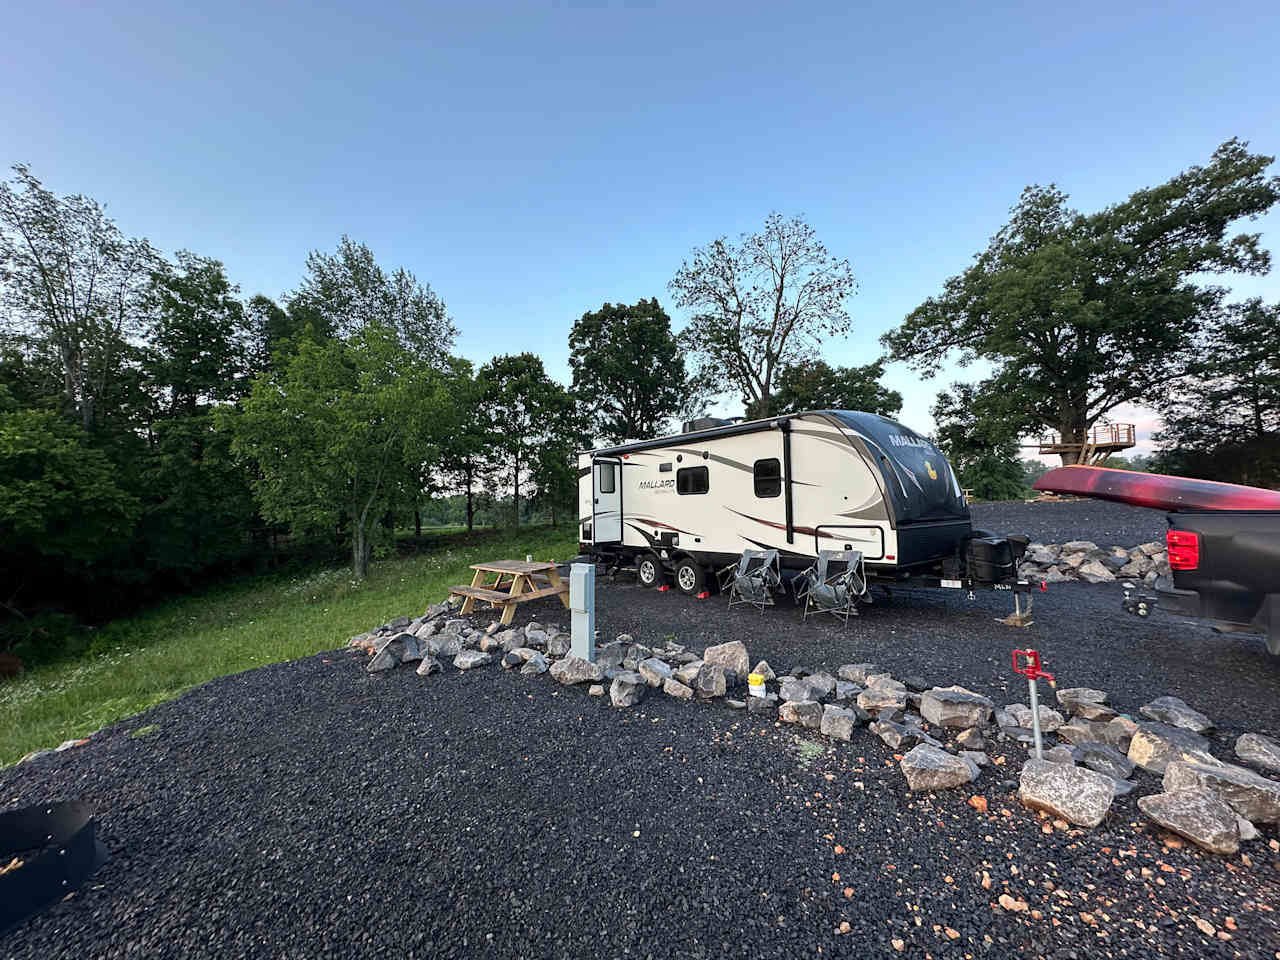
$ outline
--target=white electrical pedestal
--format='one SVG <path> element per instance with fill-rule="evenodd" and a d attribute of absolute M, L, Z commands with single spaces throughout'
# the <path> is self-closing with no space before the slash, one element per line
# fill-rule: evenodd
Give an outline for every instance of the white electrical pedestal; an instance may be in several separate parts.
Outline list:
<path fill-rule="evenodd" d="M 595 663 L 595 579 L 596 569 L 594 563 L 573 563 L 570 572 L 570 605 L 572 620 L 571 654 L 591 662 Z"/>

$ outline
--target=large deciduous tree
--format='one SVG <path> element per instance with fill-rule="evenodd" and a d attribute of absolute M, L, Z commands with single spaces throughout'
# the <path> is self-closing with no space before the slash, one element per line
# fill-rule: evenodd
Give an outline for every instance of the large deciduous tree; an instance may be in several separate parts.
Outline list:
<path fill-rule="evenodd" d="M 546 375 L 541 359 L 530 353 L 495 357 L 480 369 L 479 378 L 482 384 L 482 401 L 489 420 L 488 433 L 501 459 L 494 469 L 499 481 L 511 490 L 514 510 L 514 523 L 519 525 L 522 490 L 530 484 L 534 472 L 547 457 L 552 456 L 551 448 L 558 446 L 557 439 L 563 435 L 565 419 L 572 416 L 572 402 L 566 390 Z M 544 472 L 542 479 L 554 481 L 554 474 Z"/>
<path fill-rule="evenodd" d="M 572 392 L 584 407 L 595 436 L 609 443 L 660 435 L 675 416 L 697 404 L 697 390 L 687 374 L 683 354 L 671 329 L 671 320 L 655 298 L 629 305 L 606 303 L 598 310 L 585 313 L 573 325 L 569 339 Z"/>
<path fill-rule="evenodd" d="M 394 332 L 399 343 L 421 361 L 443 370 L 447 364 L 448 348 L 456 334 L 444 304 L 428 285 L 419 284 L 413 273 L 402 267 L 390 272 L 381 269 L 367 246 L 343 236 L 335 254 L 313 251 L 307 258 L 308 275 L 289 301 L 289 313 L 296 327 L 310 323 L 317 334 L 349 338 L 373 322 Z"/>
<path fill-rule="evenodd" d="M 837 409 L 862 411 L 892 417 L 901 410 L 903 399 L 899 392 L 885 387 L 881 381 L 884 374 L 884 360 L 860 366 L 831 366 L 821 359 L 806 363 L 786 364 L 779 372 L 774 398 L 773 413 L 783 414 L 819 409 Z"/>
<path fill-rule="evenodd" d="M 934 438 L 950 462 L 962 486 L 976 497 L 986 500 L 1004 500 L 1023 496 L 1027 487 L 1025 468 L 1020 461 L 1016 421 L 1005 415 L 997 405 L 999 398 L 984 394 L 971 383 L 953 383 L 949 391 L 940 391 L 930 412 L 937 426 Z"/>
<path fill-rule="evenodd" d="M 1271 262 L 1256 233 L 1228 234 L 1235 222 L 1267 212 L 1280 198 L 1280 178 L 1264 176 L 1273 158 L 1249 152 L 1245 143 L 1232 139 L 1218 148 L 1205 166 L 1193 166 L 1158 186 L 1137 191 L 1127 199 L 1090 215 L 1068 208 L 1067 196 L 1053 187 L 1027 187 L 1007 223 L 965 272 L 946 281 L 943 292 L 919 305 L 900 326 L 882 337 L 892 356 L 931 376 L 949 354 L 957 354 L 962 364 L 979 358 L 994 365 L 994 373 L 979 390 L 1003 396 L 1019 430 L 1056 430 L 1068 442 L 1082 442 L 1091 426 L 1123 402 L 1157 400 L 1170 368 L 1220 302 L 1224 291 L 1198 280 L 1205 273 L 1264 273 Z"/>
<path fill-rule="evenodd" d="M 1227 307 L 1207 323 L 1194 349 L 1158 406 L 1166 427 L 1155 436 L 1160 448 L 1160 469 L 1206 478 L 1264 486 L 1280 485 L 1280 306 L 1267 305 L 1257 298 Z"/>
<path fill-rule="evenodd" d="M 378 522 L 390 508 L 416 500 L 421 466 L 436 459 L 441 441 L 452 430 L 453 416 L 446 378 L 407 352 L 396 333 L 377 322 L 363 325 L 347 339 L 315 343 L 305 339 L 280 376 L 258 378 L 239 416 L 225 415 L 235 436 L 233 448 L 256 463 L 255 494 L 266 518 L 291 525 L 298 533 L 343 527 L 350 532 L 353 573 L 364 579 L 376 540 L 388 538 L 392 532 Z"/>
<path fill-rule="evenodd" d="M 784 364 L 812 360 L 825 337 L 848 335 L 850 328 L 849 299 L 857 287 L 848 261 L 833 256 L 817 238 L 814 229 L 800 217 L 787 219 L 773 212 L 759 234 L 743 235 L 737 243 L 722 237 L 697 250 L 681 266 L 669 286 L 679 307 L 693 310 L 693 318 L 682 334 L 686 347 L 698 365 L 699 375 L 722 390 L 737 389 L 750 413 L 763 417 L 774 412 L 775 377 Z"/>
<path fill-rule="evenodd" d="M 0 291 L 8 307 L 0 315 L 8 335 L 40 344 L 59 361 L 63 412 L 78 418 L 83 428 L 91 431 L 102 419 L 101 407 L 113 388 L 132 343 L 141 331 L 144 313 L 140 302 L 159 257 L 145 240 L 127 238 L 94 199 L 76 195 L 59 198 L 46 189 L 25 165 L 16 165 L 13 182 L 0 182 Z"/>

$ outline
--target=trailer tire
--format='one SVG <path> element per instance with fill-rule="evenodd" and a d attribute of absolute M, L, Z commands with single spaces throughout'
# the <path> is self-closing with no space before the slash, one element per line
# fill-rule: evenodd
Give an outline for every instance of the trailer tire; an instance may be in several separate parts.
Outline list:
<path fill-rule="evenodd" d="M 647 588 L 655 587 L 661 584 L 665 577 L 665 573 L 662 561 L 656 554 L 644 554 L 638 559 L 636 567 L 638 585 Z"/>
<path fill-rule="evenodd" d="M 684 558 L 676 565 L 674 578 L 677 589 L 682 593 L 689 596 L 695 596 L 705 590 L 706 574 L 704 567 L 690 558 Z"/>

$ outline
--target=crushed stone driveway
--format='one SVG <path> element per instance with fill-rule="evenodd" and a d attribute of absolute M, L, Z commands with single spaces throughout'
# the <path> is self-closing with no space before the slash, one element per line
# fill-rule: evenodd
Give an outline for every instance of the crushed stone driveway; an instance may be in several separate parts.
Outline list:
<path fill-rule="evenodd" d="M 963 790 L 910 796 L 892 753 L 863 727 L 847 745 L 713 703 L 683 703 L 653 692 L 637 707 L 616 710 L 584 689 L 490 667 L 423 678 L 406 667 L 370 676 L 362 654 L 341 650 L 216 680 L 96 735 L 89 745 L 0 771 L 3 808 L 69 797 L 93 801 L 112 859 L 84 889 L 0 938 L 0 957 L 89 960 L 101 957 L 748 957 L 825 956 L 984 957 L 1275 957 L 1280 943 L 1280 833 L 1271 825 L 1232 858 L 1210 856 L 1157 830 L 1137 812 L 1135 797 L 1159 791 L 1159 778 L 1138 771 L 1136 789 L 1094 830 L 1056 829 L 1020 806 L 1013 794 L 1024 748 L 996 744 L 999 763 Z M 598 590 L 600 636 L 630 633 L 640 642 L 671 637 L 691 648 L 737 638 L 779 670 L 877 661 L 896 676 L 962 684 L 1004 703 L 1025 701 L 1025 683 L 1008 670 L 1013 646 L 1037 646 L 1060 685 L 1100 687 L 1126 713 L 1163 694 L 1177 695 L 1218 722 L 1211 749 L 1225 760 L 1239 732 L 1280 735 L 1280 663 L 1257 637 L 1218 634 L 1162 614 L 1140 621 L 1119 611 L 1119 587 L 1063 584 L 1036 598 L 1035 624 L 1021 631 L 994 622 L 1009 610 L 1009 596 L 901 592 L 848 625 L 808 621 L 787 604 L 761 613 L 639 588 L 624 578 Z M 567 614 L 554 600 L 528 604 L 521 616 L 567 626 Z M 1053 520 L 1055 540 L 1089 534 Z"/>

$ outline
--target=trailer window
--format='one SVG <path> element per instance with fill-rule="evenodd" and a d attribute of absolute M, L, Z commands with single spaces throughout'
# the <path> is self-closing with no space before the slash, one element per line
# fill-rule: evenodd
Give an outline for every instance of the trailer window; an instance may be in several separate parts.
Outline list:
<path fill-rule="evenodd" d="M 676 479 L 677 493 L 681 495 L 706 494 L 709 490 L 709 469 L 705 466 L 683 468 L 676 471 Z"/>
<path fill-rule="evenodd" d="M 780 460 L 776 458 L 770 458 L 755 461 L 753 470 L 754 478 L 754 493 L 757 498 L 772 498 L 780 496 L 782 491 L 781 468 Z"/>
<path fill-rule="evenodd" d="M 615 465 L 612 463 L 599 463 L 599 492 L 605 494 L 610 494 L 616 492 L 615 473 Z"/>

